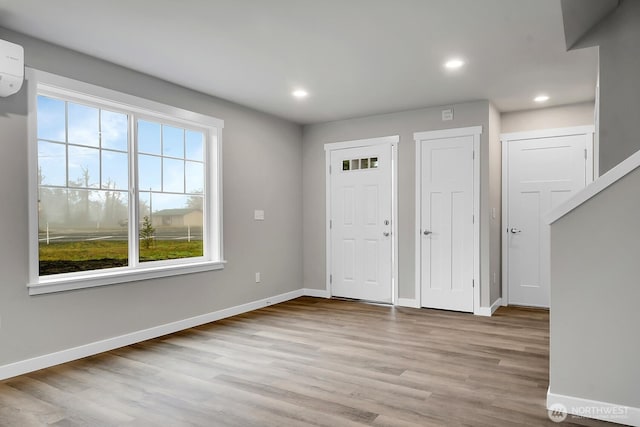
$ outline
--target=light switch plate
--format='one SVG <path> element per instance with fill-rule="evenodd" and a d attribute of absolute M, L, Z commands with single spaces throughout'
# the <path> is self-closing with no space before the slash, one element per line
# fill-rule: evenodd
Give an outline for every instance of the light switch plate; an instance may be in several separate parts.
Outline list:
<path fill-rule="evenodd" d="M 254 213 L 254 219 L 257 220 L 263 220 L 265 219 L 264 210 L 255 210 Z"/>
<path fill-rule="evenodd" d="M 453 120 L 454 116 L 454 111 L 451 107 L 451 109 L 448 109 L 442 110 L 442 121 L 449 121 Z"/>

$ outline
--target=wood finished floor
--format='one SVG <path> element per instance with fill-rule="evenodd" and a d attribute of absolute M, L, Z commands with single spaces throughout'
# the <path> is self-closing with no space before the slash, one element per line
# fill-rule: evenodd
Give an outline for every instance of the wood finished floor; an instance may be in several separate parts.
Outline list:
<path fill-rule="evenodd" d="M 0 426 L 300 426 L 307 425 L 330 426 L 558 426 L 547 418 L 545 399 L 548 383 L 548 311 L 502 307 L 491 318 L 434 310 L 401 308 L 305 297 L 192 329 L 0 382 Z M 570 419 L 561 425 L 612 425 L 585 419 Z"/>

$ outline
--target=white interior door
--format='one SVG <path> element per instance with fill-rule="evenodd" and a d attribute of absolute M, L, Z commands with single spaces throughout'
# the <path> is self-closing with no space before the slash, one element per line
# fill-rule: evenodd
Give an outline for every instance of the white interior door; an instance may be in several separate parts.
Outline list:
<path fill-rule="evenodd" d="M 569 135 L 535 137 L 511 140 L 502 138 L 507 152 L 507 208 L 504 220 L 507 253 L 508 304 L 549 307 L 550 293 L 550 242 L 549 227 L 543 220 L 544 215 L 586 185 L 590 170 L 587 159 L 592 141 L 592 133 L 584 133 Z"/>
<path fill-rule="evenodd" d="M 343 149 L 331 151 L 330 195 L 331 295 L 336 296 L 382 302 L 392 302 L 392 189 L 391 146 L 386 144 Z"/>
<path fill-rule="evenodd" d="M 421 306 L 425 307 L 470 312 L 474 312 L 474 165 L 474 135 L 427 140 L 419 142 L 421 155 L 420 186 L 421 190 L 420 201 L 421 206 L 420 223 L 421 240 L 420 244 Z"/>

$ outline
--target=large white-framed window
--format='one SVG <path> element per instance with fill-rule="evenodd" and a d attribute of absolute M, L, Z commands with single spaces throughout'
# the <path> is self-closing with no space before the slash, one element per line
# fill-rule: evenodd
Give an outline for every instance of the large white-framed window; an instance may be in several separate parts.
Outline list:
<path fill-rule="evenodd" d="M 39 294 L 217 269 L 223 268 L 221 134 L 224 123 L 219 119 L 33 69 L 27 69 L 29 101 L 29 294 Z"/>

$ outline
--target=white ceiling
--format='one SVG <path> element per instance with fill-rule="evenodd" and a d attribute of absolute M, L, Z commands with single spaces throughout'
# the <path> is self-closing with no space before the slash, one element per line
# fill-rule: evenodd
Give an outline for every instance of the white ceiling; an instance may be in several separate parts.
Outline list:
<path fill-rule="evenodd" d="M 305 124 L 488 98 L 503 112 L 534 108 L 533 97 L 541 91 L 552 96 L 547 106 L 593 100 L 597 69 L 597 51 L 593 49 L 566 52 L 560 0 L 159 0 L 120 0 L 98 1 L 76 0 L 0 0 L 0 26 L 98 57 L 197 90 Z M 462 56 L 468 64 L 456 72 L 447 71 L 441 66 L 447 57 Z M 291 91 L 302 86 L 311 94 L 304 100 L 292 99 Z"/>

